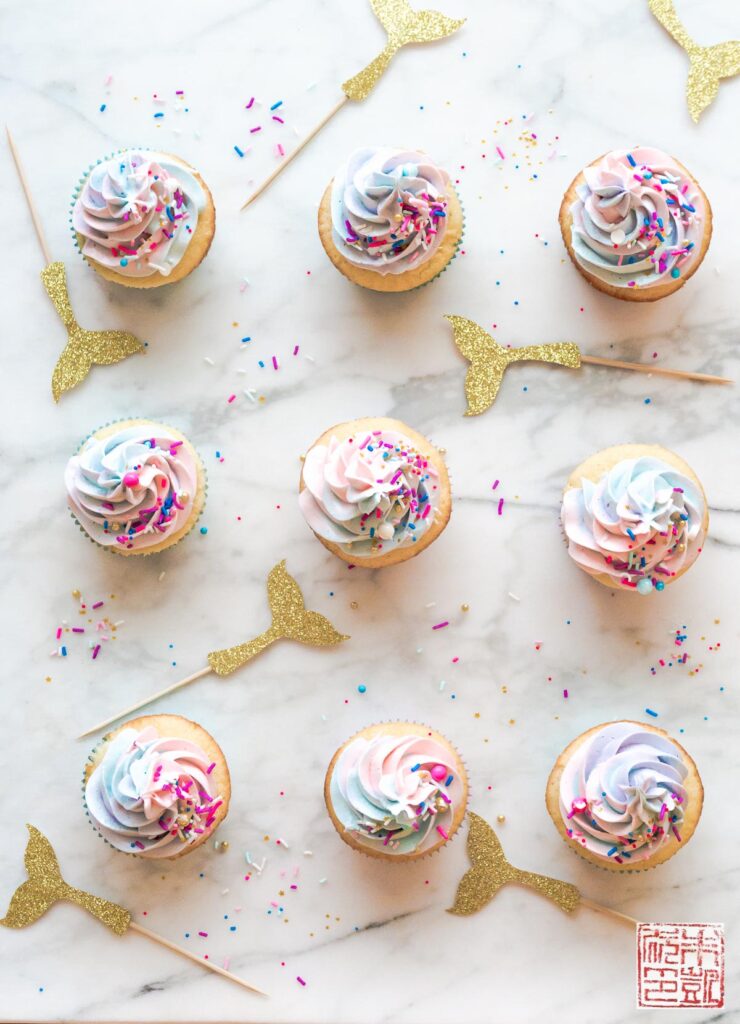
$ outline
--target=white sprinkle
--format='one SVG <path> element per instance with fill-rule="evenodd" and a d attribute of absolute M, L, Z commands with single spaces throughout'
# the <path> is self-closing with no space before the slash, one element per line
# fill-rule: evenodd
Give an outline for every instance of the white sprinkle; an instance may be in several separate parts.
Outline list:
<path fill-rule="evenodd" d="M 157 581 L 162 582 L 165 577 L 166 573 L 167 572 L 163 570 L 160 574 Z"/>
<path fill-rule="evenodd" d="M 288 849 L 290 849 L 289 845 L 281 838 L 278 838 L 276 842 L 287 850 Z"/>
<path fill-rule="evenodd" d="M 214 366 L 215 366 L 215 364 L 213 360 L 209 357 L 204 357 L 204 362 L 209 365 Z"/>
<path fill-rule="evenodd" d="M 249 851 L 245 851 L 245 855 L 244 853 L 246 863 L 251 865 L 253 863 L 251 857 L 250 853 Z"/>
<path fill-rule="evenodd" d="M 319 880 L 319 884 L 324 884 L 327 882 L 327 878 L 325 877 Z"/>
<path fill-rule="evenodd" d="M 125 620 L 119 620 L 115 622 L 112 624 L 117 627 L 124 624 Z"/>
<path fill-rule="evenodd" d="M 317 83 L 315 80 L 308 85 L 306 87 L 306 91 L 310 91 L 316 87 Z"/>
<path fill-rule="evenodd" d="M 256 404 L 256 393 L 254 389 L 245 389 L 244 392 L 245 396 L 251 401 Z"/>
<path fill-rule="evenodd" d="M 419 647 L 415 650 L 417 654 L 421 654 L 423 650 L 423 648 Z"/>
<path fill-rule="evenodd" d="M 518 602 L 521 600 L 518 596 L 511 592 L 509 592 L 508 595 L 510 598 Z"/>
<path fill-rule="evenodd" d="M 313 856 L 313 851 L 309 850 L 303 850 L 303 855 L 308 857 Z"/>
<path fill-rule="evenodd" d="M 237 373 L 241 375 L 244 375 L 248 373 L 247 369 L 241 368 L 237 368 Z"/>
<path fill-rule="evenodd" d="M 225 889 L 221 892 L 221 896 L 225 896 L 226 895 L 231 891 L 228 889 L 229 888 Z"/>
<path fill-rule="evenodd" d="M 327 716 L 324 714 L 322 714 L 321 717 L 322 721 L 327 721 Z"/>
<path fill-rule="evenodd" d="M 430 602 L 425 605 L 426 610 L 432 608 L 436 606 L 436 602 Z"/>
<path fill-rule="evenodd" d="M 445 680 L 441 680 L 439 686 L 439 690 L 441 693 L 444 689 L 446 685 L 446 681 Z"/>

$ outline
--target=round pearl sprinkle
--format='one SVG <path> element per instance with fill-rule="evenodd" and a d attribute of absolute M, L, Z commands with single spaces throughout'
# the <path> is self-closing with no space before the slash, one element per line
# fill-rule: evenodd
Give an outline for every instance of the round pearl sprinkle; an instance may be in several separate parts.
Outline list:
<path fill-rule="evenodd" d="M 650 579 L 644 578 L 639 580 L 636 586 L 636 589 L 638 593 L 644 596 L 650 594 L 653 589 L 653 585 Z"/>
<path fill-rule="evenodd" d="M 658 581 L 655 585 L 655 589 L 660 592 L 661 592 L 665 589 L 665 585 L 664 581 Z"/>
<path fill-rule="evenodd" d="M 441 764 L 437 764 L 432 767 L 430 773 L 433 779 L 438 782 L 444 780 L 447 776 L 447 768 Z"/>
<path fill-rule="evenodd" d="M 362 694 L 366 693 L 367 688 L 365 684 L 359 684 L 357 688 L 359 693 Z"/>
<path fill-rule="evenodd" d="M 133 472 L 129 472 L 124 475 L 123 480 L 123 484 L 127 487 L 131 488 L 135 487 L 139 485 L 139 477 L 137 473 Z"/>

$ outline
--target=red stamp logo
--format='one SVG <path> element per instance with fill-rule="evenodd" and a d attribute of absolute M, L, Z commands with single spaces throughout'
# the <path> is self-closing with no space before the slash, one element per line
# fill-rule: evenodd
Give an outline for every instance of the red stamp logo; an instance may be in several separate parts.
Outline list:
<path fill-rule="evenodd" d="M 640 923 L 637 930 L 637 1007 L 665 1007 L 720 1008 L 724 1006 L 724 926 L 720 924 L 698 924 Z"/>

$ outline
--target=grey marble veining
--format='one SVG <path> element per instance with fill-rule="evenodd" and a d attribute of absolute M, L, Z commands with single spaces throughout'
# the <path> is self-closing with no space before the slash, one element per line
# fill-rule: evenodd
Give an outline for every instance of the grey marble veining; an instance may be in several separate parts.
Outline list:
<path fill-rule="evenodd" d="M 0 858 L 0 905 L 23 877 L 24 822 L 32 821 L 52 838 L 67 879 L 127 905 L 139 922 L 220 962 L 271 993 L 263 1002 L 132 934 L 118 939 L 72 906 L 59 905 L 31 929 L 0 933 L 0 1019 L 35 1020 L 527 1024 L 532 1021 L 624 1024 L 635 1019 L 634 942 L 630 929 L 582 908 L 569 918 L 529 891 L 507 888 L 476 918 L 445 915 L 467 861 L 462 835 L 439 855 L 412 867 L 380 865 L 354 854 L 336 838 L 322 803 L 322 777 L 333 750 L 363 724 L 390 718 L 425 720 L 450 736 L 470 766 L 473 808 L 496 826 L 514 863 L 573 881 L 589 896 L 644 920 L 726 921 L 728 946 L 725 1012 L 675 1011 L 676 1024 L 738 1020 L 737 692 L 740 484 L 736 470 L 739 391 L 585 367 L 578 372 L 526 364 L 509 369 L 494 409 L 478 419 L 464 419 L 464 372 L 444 312 L 475 318 L 505 344 L 572 339 L 586 352 L 738 376 L 737 231 L 739 81 L 727 81 L 697 128 L 688 117 L 683 99 L 687 61 L 638 0 L 612 7 L 575 0 L 439 0 L 446 13 L 469 17 L 465 29 L 445 43 L 402 52 L 366 103 L 345 108 L 259 202 L 240 215 L 239 204 L 274 165 L 277 141 L 289 149 L 338 99 L 338 85 L 382 48 L 382 33 L 364 0 L 304 4 L 293 0 L 113 10 L 91 4 L 30 1 L 4 10 L 0 87 L 54 257 L 66 260 L 74 308 L 84 327 L 127 327 L 149 342 L 146 355 L 100 371 L 54 407 L 48 383 L 64 334 L 39 282 L 40 254 L 6 148 L 0 152 L 4 198 L 3 331 L 3 726 L 4 827 Z M 198 719 L 222 744 L 234 777 L 231 811 L 218 836 L 231 844 L 223 856 L 209 847 L 175 864 L 153 864 L 116 854 L 95 837 L 80 806 L 80 775 L 90 744 L 73 740 L 83 727 L 202 666 L 208 650 L 237 643 L 266 627 L 265 573 L 284 556 L 309 601 L 353 639 L 329 652 L 280 643 L 228 681 L 209 677 L 156 706 Z M 706 791 L 703 820 L 688 848 L 659 870 L 617 879 L 579 860 L 562 844 L 544 809 L 544 781 L 557 754 L 581 730 L 614 717 L 643 718 L 650 706 L 699 764 Z M 651 306 L 616 302 L 590 289 L 570 265 L 559 238 L 556 209 L 576 170 L 605 150 L 639 141 L 671 151 L 697 175 L 715 210 L 714 238 L 703 267 L 677 295 Z M 296 508 L 299 456 L 330 423 L 371 414 L 399 416 L 446 448 L 455 504 L 449 528 L 422 558 L 375 574 L 350 572 L 314 539 Z M 558 495 L 572 467 L 594 449 L 629 440 L 660 442 L 684 455 L 705 484 L 711 507 L 710 541 L 691 574 L 654 601 L 609 594 L 570 565 L 557 524 Z M 434 285 L 404 296 L 375 295 L 350 286 L 326 260 L 315 229 L 317 203 L 336 166 L 353 147 L 370 142 L 425 148 L 457 178 L 466 213 L 464 250 Z M 217 200 L 218 230 L 209 258 L 185 283 L 152 294 L 121 289 L 99 280 L 73 252 L 66 209 L 75 179 L 100 155 L 131 143 L 179 152 L 200 170 Z M 190 435 L 208 466 L 207 535 L 194 534 L 172 551 L 151 559 L 119 560 L 83 541 L 64 510 L 64 461 L 84 435 L 106 421 L 132 414 L 170 421 Z M 64 659 L 50 657 L 57 625 L 77 617 L 74 587 L 124 623 L 94 663 L 81 640 Z M 685 25 L 704 43 L 740 36 L 736 4 L 687 0 L 679 5 Z M 683 625 L 689 664 L 660 669 Z M 244 851 L 267 864 L 247 882 Z M 281 98 L 285 128 L 269 122 L 269 105 Z M 173 109 L 176 89 L 184 89 L 188 112 Z"/>

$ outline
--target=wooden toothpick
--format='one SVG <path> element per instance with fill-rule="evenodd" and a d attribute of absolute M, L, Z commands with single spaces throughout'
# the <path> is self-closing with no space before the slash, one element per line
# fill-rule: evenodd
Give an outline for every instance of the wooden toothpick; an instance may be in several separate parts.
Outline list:
<path fill-rule="evenodd" d="M 40 219 L 17 148 L 9 127 L 6 124 L 6 131 L 8 143 L 25 196 L 28 207 L 46 265 L 52 262 L 50 254 L 41 225 Z"/>
<path fill-rule="evenodd" d="M 609 359 L 581 354 L 580 359 L 581 363 L 603 366 L 625 370 L 698 381 L 706 383 L 729 384 L 735 383 L 731 379 L 699 372 L 678 370 L 655 365 Z"/>

